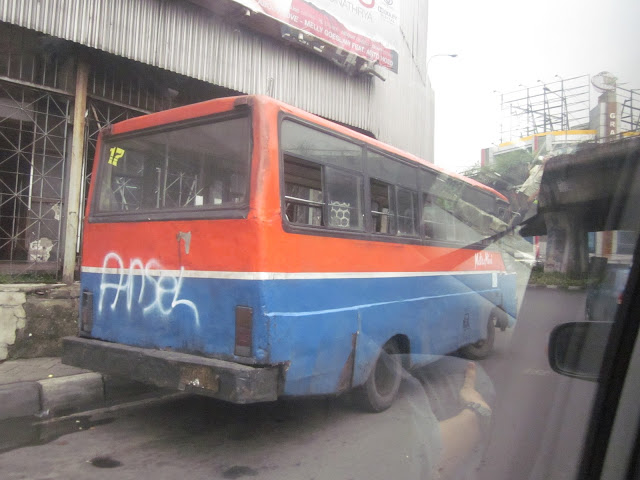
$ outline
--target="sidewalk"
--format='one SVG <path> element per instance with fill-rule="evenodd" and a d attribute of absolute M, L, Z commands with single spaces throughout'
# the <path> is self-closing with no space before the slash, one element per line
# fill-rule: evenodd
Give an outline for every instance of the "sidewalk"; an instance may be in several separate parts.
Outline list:
<path fill-rule="evenodd" d="M 103 407 L 143 398 L 162 396 L 165 392 L 139 383 L 101 374 L 62 364 L 59 357 L 37 358 L 5 361 L 0 364 L 0 421 L 10 418 L 38 415 L 44 417 L 55 416 Z"/>

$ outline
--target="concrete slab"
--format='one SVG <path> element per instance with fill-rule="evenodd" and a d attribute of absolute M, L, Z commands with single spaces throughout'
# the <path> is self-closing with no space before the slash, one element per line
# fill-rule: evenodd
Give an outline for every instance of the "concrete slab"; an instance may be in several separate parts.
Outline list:
<path fill-rule="evenodd" d="M 59 357 L 41 357 L 37 358 L 13 360 L 0 363 L 0 385 L 21 382 L 43 380 L 49 378 L 56 378 L 90 372 L 87 370 L 63 364 Z"/>
<path fill-rule="evenodd" d="M 97 373 L 84 373 L 82 374 L 69 376 L 58 378 L 49 378 L 45 380 L 41 380 L 37 382 L 41 388 L 42 410 L 54 415 L 79 411 L 84 409 L 97 408 L 104 406 L 104 387 L 102 375 Z"/>
<path fill-rule="evenodd" d="M 35 382 L 19 382 L 5 385 L 0 385 L 0 421 L 10 418 L 29 416 L 37 414 L 41 412 L 40 391 L 40 386 Z"/>
<path fill-rule="evenodd" d="M 152 387 L 123 378 L 107 376 L 64 364 L 59 357 L 41 357 L 0 362 L 0 422 L 14 418 L 34 415 L 46 412 L 47 416 L 57 416 L 116 405 L 146 398 L 161 397 L 173 392 Z"/>

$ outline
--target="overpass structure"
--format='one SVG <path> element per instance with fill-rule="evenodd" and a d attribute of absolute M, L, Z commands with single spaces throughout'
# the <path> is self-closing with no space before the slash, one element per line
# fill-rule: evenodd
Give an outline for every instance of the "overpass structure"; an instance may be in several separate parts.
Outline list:
<path fill-rule="evenodd" d="M 607 232 L 621 230 L 637 232 L 640 228 L 640 219 L 635 215 L 633 206 L 640 202 L 640 137 L 636 136 L 605 143 L 584 145 L 574 153 L 557 156 L 546 161 L 541 181 L 536 215 L 525 221 L 520 233 L 524 236 L 547 235 L 547 251 L 545 261 L 545 270 L 565 273 L 572 276 L 586 273 L 589 267 L 588 232 Z"/>

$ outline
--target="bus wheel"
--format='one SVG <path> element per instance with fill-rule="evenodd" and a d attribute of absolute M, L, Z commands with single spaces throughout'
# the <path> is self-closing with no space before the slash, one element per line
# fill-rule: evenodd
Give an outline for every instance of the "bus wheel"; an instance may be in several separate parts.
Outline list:
<path fill-rule="evenodd" d="M 389 408 L 393 402 L 399 389 L 402 375 L 402 363 L 399 355 L 400 351 L 395 341 L 391 340 L 384 345 L 379 354 L 375 364 L 366 382 L 355 391 L 356 398 L 361 407 L 366 410 L 372 412 L 380 412 Z"/>
<path fill-rule="evenodd" d="M 491 312 L 487 324 L 487 333 L 486 338 L 481 339 L 474 343 L 465 346 L 460 349 L 460 353 L 466 358 L 473 360 L 478 360 L 483 359 L 489 356 L 493 349 L 495 337 L 496 321 L 498 321 L 498 313 L 495 308 Z"/>

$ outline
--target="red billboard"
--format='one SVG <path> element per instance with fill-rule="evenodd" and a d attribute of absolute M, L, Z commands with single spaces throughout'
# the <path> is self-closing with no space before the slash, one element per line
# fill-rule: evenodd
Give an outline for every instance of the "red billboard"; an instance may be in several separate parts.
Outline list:
<path fill-rule="evenodd" d="M 262 13 L 296 29 L 314 36 L 319 39 L 336 47 L 371 61 L 375 61 L 392 71 L 397 72 L 398 66 L 397 40 L 400 32 L 399 21 L 395 0 L 234 0 L 254 12 Z"/>

